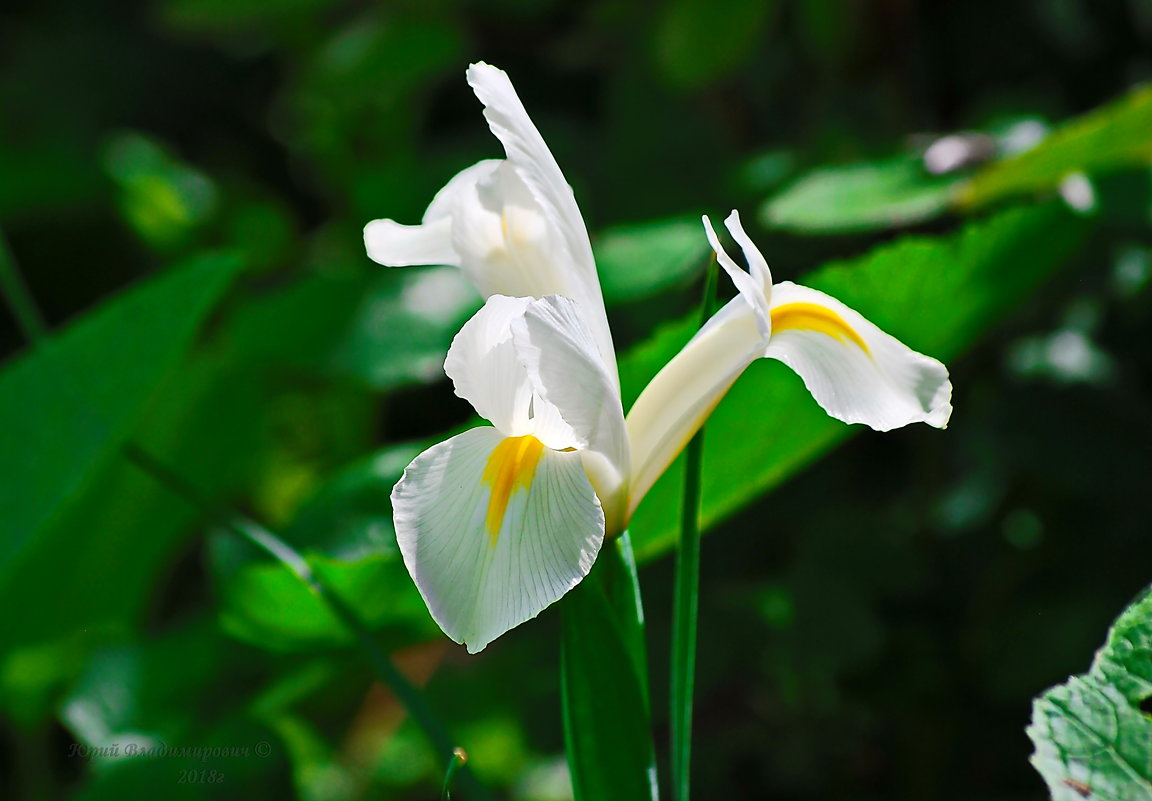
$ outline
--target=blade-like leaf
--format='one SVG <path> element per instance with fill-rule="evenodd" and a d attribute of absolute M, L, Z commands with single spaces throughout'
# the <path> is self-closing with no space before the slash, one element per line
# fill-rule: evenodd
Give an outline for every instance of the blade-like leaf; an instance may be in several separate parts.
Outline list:
<path fill-rule="evenodd" d="M 0 376 L 0 418 L 6 423 L 5 443 L 0 452 L 0 508 L 4 509 L 0 547 L 0 581 L 16 567 L 24 551 L 36 544 L 38 536 L 83 488 L 131 429 L 133 422 L 155 387 L 176 364 L 238 266 L 231 258 L 209 258 L 175 269 L 137 287 L 96 309 L 38 348 L 9 364 Z"/>
<path fill-rule="evenodd" d="M 1145 708 L 1152 696 L 1152 595 L 1148 590 L 1116 620 L 1102 649 L 1097 654 L 1088 673 L 1076 676 L 1042 694 L 1034 701 L 1032 722 L 1027 731 L 1036 749 L 1030 760 L 1048 784 L 1053 801 L 1081 801 L 1098 798 L 1102 801 L 1135 801 L 1152 797 L 1152 720 Z"/>
<path fill-rule="evenodd" d="M 1097 173 L 1148 163 L 1152 157 L 1152 86 L 1146 85 L 1107 105 L 1063 125 L 1037 146 L 1016 156 L 990 165 L 975 176 L 959 193 L 958 200 L 961 207 L 973 208 L 986 205 L 1015 194 L 1053 189 L 1071 172 Z"/>
<path fill-rule="evenodd" d="M 576 801 L 644 801 L 657 798 L 643 634 L 643 618 L 630 546 L 626 535 L 604 548 L 591 574 L 563 599 L 562 674 L 564 724 L 569 767 Z"/>
<path fill-rule="evenodd" d="M 950 176 L 934 176 L 926 171 L 920 158 L 911 155 L 887 160 L 822 168 L 808 174 L 766 203 L 761 210 L 761 218 L 766 226 L 806 233 L 844 233 L 907 225 L 934 217 L 947 209 L 959 180 Z"/>
<path fill-rule="evenodd" d="M 1007 212 L 991 220 L 974 223 L 952 236 L 909 238 L 878 249 L 855 261 L 828 265 L 806 277 L 803 282 L 837 297 L 913 348 L 945 360 L 968 347 L 987 326 L 1010 309 L 1064 263 L 1083 238 L 1088 223 L 1055 205 Z M 857 429 L 827 417 L 809 395 L 798 378 L 779 363 L 761 360 L 747 370 L 709 419 L 706 443 L 702 517 L 705 527 L 730 514 L 787 477 Z M 631 526 L 639 559 L 645 559 L 673 546 L 677 534 L 682 465 L 679 459 L 653 488 L 638 509 Z M 643 386 L 690 337 L 697 323 L 693 314 L 659 333 L 653 340 L 629 353 L 620 363 L 626 403 L 632 402 Z"/>

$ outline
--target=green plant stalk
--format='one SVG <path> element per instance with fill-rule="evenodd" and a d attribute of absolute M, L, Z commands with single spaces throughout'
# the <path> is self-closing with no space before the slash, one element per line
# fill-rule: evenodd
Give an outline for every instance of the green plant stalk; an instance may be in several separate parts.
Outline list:
<path fill-rule="evenodd" d="M 436 751 L 454 762 L 458 760 L 456 742 L 436 716 L 419 690 L 403 676 L 376 641 L 368 628 L 354 611 L 300 553 L 268 529 L 211 500 L 184 478 L 134 443 L 128 443 L 124 448 L 124 454 L 132 463 L 205 514 L 214 522 L 253 544 L 283 564 L 323 601 L 354 636 L 378 679 L 391 689 L 423 731 Z M 461 761 L 457 769 L 471 796 L 486 799 L 491 797 L 467 766 Z"/>
<path fill-rule="evenodd" d="M 467 759 L 466 752 L 461 748 L 457 747 L 453 752 L 446 770 L 442 791 L 442 801 L 451 801 L 451 796 L 450 791 L 453 778 L 460 768 L 466 763 Z"/>
<path fill-rule="evenodd" d="M 49 332 L 42 315 L 16 265 L 6 239 L 0 231 L 0 289 L 13 312 L 24 336 L 32 345 L 40 345 L 48 339 Z"/>
<path fill-rule="evenodd" d="M 704 431 L 702 426 L 687 445 L 681 529 L 676 562 L 670 676 L 671 791 L 673 801 L 688 801 L 690 794 L 691 737 L 698 608 L 700 546 L 699 514 Z M 701 312 L 701 328 L 711 316 L 716 294 L 716 264 L 714 258 L 707 269 Z"/>
<path fill-rule="evenodd" d="M 589 575 L 563 599 L 561 605 L 561 692 L 566 751 L 575 801 L 656 801 L 658 794 L 651 729 L 643 619 L 637 576 L 629 538 L 627 532 L 605 543 Z"/>

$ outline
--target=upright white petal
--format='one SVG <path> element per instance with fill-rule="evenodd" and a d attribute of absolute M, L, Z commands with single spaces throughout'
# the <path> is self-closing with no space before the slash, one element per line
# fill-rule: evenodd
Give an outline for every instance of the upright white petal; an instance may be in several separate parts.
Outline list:
<path fill-rule="evenodd" d="M 562 413 L 549 407 L 549 403 L 537 394 L 521 348 L 514 339 L 513 326 L 536 301 L 529 298 L 512 298 L 494 294 L 477 313 L 463 326 L 454 339 L 445 362 L 445 371 L 454 383 L 456 394 L 471 403 L 478 413 L 491 422 L 503 434 L 510 437 L 533 434 L 552 449 L 581 448 L 587 444 L 586 435 L 576 432 Z M 536 417 L 549 421 L 547 426 L 542 426 Z"/>
<path fill-rule="evenodd" d="M 468 320 L 454 338 L 444 364 L 445 371 L 453 383 L 457 395 L 472 404 L 478 414 L 488 420 L 505 436 L 518 436 L 529 432 L 529 410 L 533 391 L 512 340 L 511 321 L 523 313 L 530 299 L 492 296 L 473 317 Z"/>
<path fill-rule="evenodd" d="M 610 533 L 615 533 L 623 523 L 625 482 L 628 475 L 629 451 L 621 400 L 614 378 L 600 356 L 597 347 L 576 303 L 568 298 L 552 295 L 530 303 L 522 316 L 513 322 L 514 338 L 537 396 L 557 410 L 560 417 L 580 438 L 585 465 L 605 508 Z M 537 421 L 537 431 L 542 430 L 543 421 Z"/>
<path fill-rule="evenodd" d="M 734 211 L 727 221 L 730 228 L 734 225 L 748 245 L 745 252 L 750 261 L 757 260 L 763 268 L 752 275 L 739 268 L 721 245 L 709 219 L 705 214 L 702 218 L 708 240 L 721 266 L 732 280 L 740 295 L 755 313 L 755 322 L 765 340 L 771 335 L 771 326 L 768 311 L 768 306 L 771 289 L 771 278 L 767 271 L 767 266 L 763 258 L 747 238 L 739 224 L 739 219 Z"/>
<path fill-rule="evenodd" d="M 576 453 L 551 451 L 532 437 L 506 438 L 492 428 L 477 428 L 454 437 L 427 450 L 411 463 L 391 494 L 398 542 L 405 563 L 435 620 L 450 638 L 476 653 L 501 634 L 536 615 L 565 594 L 589 572 L 605 536 L 603 512 Z"/>
<path fill-rule="evenodd" d="M 535 269 L 549 273 L 550 286 L 543 291 L 530 293 L 537 297 L 547 294 L 561 294 L 576 300 L 592 332 L 602 358 L 617 383 L 615 355 L 588 233 L 571 188 L 539 132 L 527 114 L 506 73 L 485 63 L 475 63 L 468 68 L 467 78 L 476 95 L 485 107 L 484 114 L 493 133 L 504 146 L 509 164 L 532 195 L 553 236 L 548 238 L 547 248 L 532 247 L 541 257 Z M 499 291 L 506 294 L 519 294 L 503 287 Z"/>
<path fill-rule="evenodd" d="M 939 361 L 915 352 L 837 300 L 821 292 L 787 282 L 776 284 L 771 305 L 773 333 L 764 356 L 782 361 L 798 373 L 813 396 L 829 415 L 848 423 L 863 423 L 880 432 L 921 421 L 943 429 L 951 413 L 951 386 L 946 368 Z"/>

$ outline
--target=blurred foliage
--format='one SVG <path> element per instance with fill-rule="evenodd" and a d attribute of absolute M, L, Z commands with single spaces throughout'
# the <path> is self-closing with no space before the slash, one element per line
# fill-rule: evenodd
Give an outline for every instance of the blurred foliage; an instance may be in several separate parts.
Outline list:
<path fill-rule="evenodd" d="M 1152 95 L 1152 13 L 1142 0 L 934 3 L 762 0 L 648 2 L 189 0 L 39 4 L 16 0 L 0 10 L 0 228 L 53 334 L 43 345 L 24 342 L 15 317 L 0 316 L 0 414 L 6 426 L 0 469 L 0 702 L 5 790 L 18 798 L 432 798 L 445 769 L 327 611 L 285 568 L 212 526 L 208 517 L 118 455 L 135 441 L 209 496 L 275 526 L 350 601 L 462 740 L 476 774 L 502 797 L 538 801 L 571 797 L 562 755 L 560 617 L 551 610 L 469 659 L 440 636 L 398 559 L 387 495 L 411 455 L 472 421 L 440 370 L 448 342 L 481 301 L 452 268 L 381 269 L 363 255 L 361 226 L 379 216 L 413 223 L 451 174 L 499 152 L 462 77 L 467 62 L 482 59 L 506 68 L 575 190 L 590 229 L 617 342 L 626 404 L 690 334 L 707 248 L 698 219 L 740 208 L 778 277 L 831 292 L 917 349 L 949 361 L 956 391 L 951 429 L 867 434 L 820 460 L 854 431 L 826 418 L 778 363 L 756 363 L 722 402 L 706 431 L 702 597 L 694 775 L 701 798 L 1042 798 L 1023 732 L 1030 698 L 1083 668 L 1116 610 L 1149 581 L 1152 321 Z M 1093 670 L 1037 701 L 1038 766 L 1056 793 L 1101 792 L 1144 729 L 1137 661 L 1148 604 L 1140 601 L 1119 620 Z M 641 569 L 661 770 L 671 577 L 666 558 L 678 516 L 681 467 L 675 464 L 640 508 L 631 531 Z M 607 721 L 638 698 L 614 683 L 608 660 L 568 690 L 597 698 Z M 128 758 L 127 747 L 160 744 L 174 754 Z M 184 749 L 249 748 L 235 756 L 190 756 Z M 1077 729 L 1053 704 L 1084 704 Z M 1109 746 L 1088 756 L 1081 746 L 1095 731 Z"/>

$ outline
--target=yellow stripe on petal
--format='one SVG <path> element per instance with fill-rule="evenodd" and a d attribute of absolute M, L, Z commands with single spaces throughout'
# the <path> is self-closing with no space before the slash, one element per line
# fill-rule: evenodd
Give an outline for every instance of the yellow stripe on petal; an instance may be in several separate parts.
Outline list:
<path fill-rule="evenodd" d="M 846 342 L 851 341 L 861 348 L 865 353 L 870 355 L 870 351 L 862 337 L 833 310 L 813 303 L 799 302 L 784 304 L 771 310 L 772 329 L 774 333 L 783 330 L 801 330 L 816 331 Z"/>
<path fill-rule="evenodd" d="M 485 524 L 492 548 L 496 545 L 510 498 L 514 492 L 525 490 L 531 485 L 544 445 L 532 435 L 527 436 L 506 438 L 494 449 L 488 459 L 482 475 L 482 482 L 491 488 Z"/>

